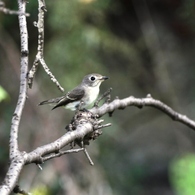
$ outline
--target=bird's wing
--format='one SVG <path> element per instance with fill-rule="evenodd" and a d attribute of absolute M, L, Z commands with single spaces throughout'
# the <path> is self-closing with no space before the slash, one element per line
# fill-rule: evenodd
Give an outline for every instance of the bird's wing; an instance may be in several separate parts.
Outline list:
<path fill-rule="evenodd" d="M 66 106 L 67 104 L 72 102 L 81 100 L 85 93 L 84 89 L 78 87 L 69 92 L 62 98 L 57 102 L 56 106 L 53 107 L 52 110 L 58 107 L 62 106 Z"/>
<path fill-rule="evenodd" d="M 67 93 L 66 97 L 70 100 L 74 101 L 78 101 L 82 99 L 85 93 L 84 89 L 82 88 L 76 87 L 78 88 L 76 88 L 71 91 Z"/>
<path fill-rule="evenodd" d="M 65 97 L 63 96 L 61 97 L 55 98 L 43 101 L 38 104 L 40 105 L 49 104 L 53 104 L 57 103 Z"/>

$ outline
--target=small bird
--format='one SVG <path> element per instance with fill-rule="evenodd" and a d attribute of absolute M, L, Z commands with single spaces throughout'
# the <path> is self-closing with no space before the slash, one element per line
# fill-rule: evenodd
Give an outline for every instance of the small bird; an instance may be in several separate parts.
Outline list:
<path fill-rule="evenodd" d="M 73 110 L 76 110 L 80 104 L 81 102 L 82 104 L 81 108 L 85 108 L 89 105 L 95 101 L 98 96 L 99 92 L 99 88 L 102 82 L 108 79 L 108 77 L 107 76 L 103 76 L 99 74 L 95 73 L 92 74 L 86 75 L 83 79 L 80 85 L 79 85 L 65 95 L 64 96 L 48 100 L 46 100 L 40 103 L 39 105 L 50 104 L 55 104 L 55 105 L 52 109 L 52 110 L 58 107 L 64 106 L 65 108 Z"/>

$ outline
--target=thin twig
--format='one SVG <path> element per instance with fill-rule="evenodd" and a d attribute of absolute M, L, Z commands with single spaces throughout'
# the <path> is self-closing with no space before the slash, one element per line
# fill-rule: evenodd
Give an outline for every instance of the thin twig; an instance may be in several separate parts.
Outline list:
<path fill-rule="evenodd" d="M 84 150 L 84 148 L 79 148 L 77 149 L 72 149 L 64 151 L 59 151 L 58 153 L 54 153 L 44 157 L 42 157 L 42 161 L 44 162 L 53 158 L 59 157 L 63 155 L 73 153 L 77 153 Z"/>
<path fill-rule="evenodd" d="M 92 165 L 93 167 L 94 164 L 88 152 L 87 153 L 87 149 L 86 149 L 83 141 L 81 141 L 79 145 L 82 147 L 84 153 L 88 160 L 91 166 Z"/>
<path fill-rule="evenodd" d="M 37 53 L 31 69 L 28 74 L 28 84 L 30 88 L 32 88 L 33 82 L 34 77 L 38 67 L 39 63 L 41 64 L 45 71 L 49 76 L 52 81 L 56 84 L 60 91 L 64 92 L 64 90 L 59 83 L 48 67 L 44 59 L 43 53 L 44 49 L 44 20 L 45 12 L 47 11 L 46 8 L 45 1 L 43 0 L 38 0 L 38 18 L 38 22 L 34 22 L 35 27 L 37 27 L 38 31 L 38 42 Z"/>
<path fill-rule="evenodd" d="M 53 82 L 54 82 L 60 91 L 64 92 L 64 89 L 63 88 L 59 83 L 55 77 L 50 70 L 45 62 L 46 61 L 42 58 L 41 57 L 40 62 L 45 71 Z"/>
<path fill-rule="evenodd" d="M 41 165 L 39 164 L 37 164 L 38 168 L 42 171 L 43 169 Z"/>
<path fill-rule="evenodd" d="M 91 158 L 86 149 L 85 147 L 84 149 L 84 153 L 87 158 L 89 161 L 90 165 L 92 165 L 93 167 L 94 164 Z"/>
<path fill-rule="evenodd" d="M 113 124 L 110 123 L 108 123 L 104 125 L 100 125 L 94 128 L 97 129 L 95 130 L 100 129 L 111 126 Z"/>

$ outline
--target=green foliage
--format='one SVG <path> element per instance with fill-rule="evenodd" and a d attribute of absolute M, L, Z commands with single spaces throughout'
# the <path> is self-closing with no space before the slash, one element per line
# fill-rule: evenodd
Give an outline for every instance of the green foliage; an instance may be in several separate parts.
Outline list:
<path fill-rule="evenodd" d="M 97 55 L 97 49 L 100 43 L 100 36 L 98 32 L 97 28 L 91 25 L 87 24 L 85 20 L 89 11 L 90 7 L 85 4 L 84 5 L 78 1 L 72 0 L 74 1 L 62 1 L 50 2 L 47 7 L 52 6 L 51 14 L 48 17 L 49 27 L 54 35 L 50 41 L 46 46 L 46 58 L 52 70 L 52 66 L 58 66 L 59 73 L 57 73 L 62 83 L 66 83 L 66 87 L 70 88 L 79 82 L 83 75 L 90 72 L 103 72 L 103 68 L 99 59 Z"/>
<path fill-rule="evenodd" d="M 8 94 L 2 86 L 0 86 L 0 102 L 8 98 L 10 96 Z"/>
<path fill-rule="evenodd" d="M 72 0 L 74 1 L 62 1 L 48 2 L 48 9 L 51 10 L 48 16 L 48 21 L 49 29 L 52 31 L 53 35 L 49 42 L 46 42 L 46 51 L 45 56 L 51 69 L 55 66 L 59 67 L 54 71 L 57 72 L 59 80 L 66 85 L 67 89 L 75 86 L 86 73 L 97 72 L 102 72 L 106 73 L 110 67 L 103 59 L 102 54 L 114 55 L 117 53 L 123 58 L 131 59 L 134 64 L 138 64 L 137 51 L 128 43 L 124 40 L 117 38 L 110 30 L 105 22 L 106 20 L 106 11 L 110 6 L 110 0 L 95 1 L 91 3 L 87 4 L 80 1 Z"/>
<path fill-rule="evenodd" d="M 35 195 L 50 195 L 49 190 L 47 187 L 47 186 L 44 185 L 40 185 L 38 186 L 31 191 L 32 194 Z"/>
<path fill-rule="evenodd" d="M 180 157 L 173 160 L 170 166 L 170 179 L 173 186 L 178 195 L 194 195 L 195 193 L 195 155 L 193 154 L 187 154 L 185 155 Z"/>
<path fill-rule="evenodd" d="M 183 7 L 180 9 L 179 14 L 181 17 L 183 19 L 191 26 L 194 31 L 195 31 L 195 17 L 194 13 L 195 1 L 193 0 L 187 0 L 183 2 Z"/>

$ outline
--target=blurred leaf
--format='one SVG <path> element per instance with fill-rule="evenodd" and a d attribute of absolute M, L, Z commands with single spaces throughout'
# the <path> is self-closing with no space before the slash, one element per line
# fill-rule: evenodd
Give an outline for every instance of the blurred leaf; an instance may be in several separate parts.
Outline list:
<path fill-rule="evenodd" d="M 8 93 L 4 90 L 4 88 L 0 86 L 0 102 L 8 98 L 9 97 Z"/>
<path fill-rule="evenodd" d="M 49 195 L 50 194 L 48 189 L 47 186 L 43 185 L 40 185 L 38 186 L 32 190 L 31 194 L 36 195 Z"/>
<path fill-rule="evenodd" d="M 178 195 L 194 195 L 195 193 L 195 187 L 194 189 L 195 183 L 195 155 L 193 154 L 188 154 L 184 156 L 183 156 L 172 161 L 171 165 L 170 166 L 170 179 L 173 186 Z"/>

